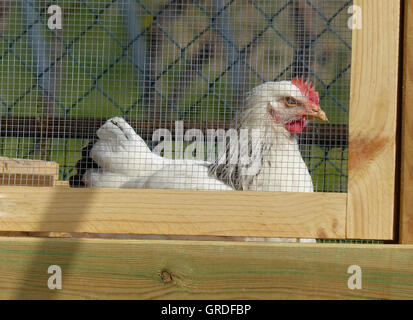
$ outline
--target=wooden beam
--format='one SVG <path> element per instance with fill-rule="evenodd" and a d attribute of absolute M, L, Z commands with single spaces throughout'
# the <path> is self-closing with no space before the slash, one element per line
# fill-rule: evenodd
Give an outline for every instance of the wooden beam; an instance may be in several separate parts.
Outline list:
<path fill-rule="evenodd" d="M 400 13 L 400 0 L 373 1 L 369 0 L 354 0 L 353 4 L 361 9 L 362 19 L 362 26 L 360 30 L 353 30 L 351 90 L 349 124 L 349 163 L 347 233 L 347 238 L 366 239 L 393 239 L 395 194 L 397 108 L 398 104 L 398 88 Z"/>
<path fill-rule="evenodd" d="M 54 186 L 58 179 L 59 170 L 59 166 L 56 162 L 24 159 L 16 159 L 4 157 L 0 157 L 0 185 L 18 186 Z"/>
<path fill-rule="evenodd" d="M 413 299 L 413 246 L 328 244 L 280 244 L 192 241 L 69 239 L 13 238 L 0 237 L 0 299 Z M 47 272 L 50 265 L 58 265 L 62 272 L 62 290 L 49 290 L 47 284 L 50 276 Z M 348 289 L 348 267 L 357 265 L 361 267 L 362 290 L 352 290 Z"/>
<path fill-rule="evenodd" d="M 57 232 L 115 233 L 138 234 L 223 236 L 330 238 L 345 238 L 345 218 L 346 194 L 336 193 L 289 193 L 218 191 L 153 190 L 139 189 L 77 189 L 61 187 L 57 188 L 0 187 L 0 231 Z"/>
<path fill-rule="evenodd" d="M 400 208 L 401 212 L 400 217 L 400 232 L 399 239 L 400 243 L 413 243 L 413 0 L 405 1 L 404 50 L 404 63 L 403 94 L 402 117 L 402 132 L 401 137 L 402 141 L 401 164 L 401 201 Z"/>

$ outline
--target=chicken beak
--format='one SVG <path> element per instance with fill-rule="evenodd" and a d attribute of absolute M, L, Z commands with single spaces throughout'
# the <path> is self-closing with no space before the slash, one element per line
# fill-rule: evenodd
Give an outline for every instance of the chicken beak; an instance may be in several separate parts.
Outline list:
<path fill-rule="evenodd" d="M 328 119 L 326 114 L 319 106 L 315 106 L 309 110 L 306 115 L 307 115 L 308 119 L 316 119 L 324 122 L 328 122 Z"/>
<path fill-rule="evenodd" d="M 313 119 L 317 119 L 324 122 L 328 122 L 329 121 L 327 117 L 325 112 L 324 111 L 320 109 L 314 116 L 313 114 Z"/>

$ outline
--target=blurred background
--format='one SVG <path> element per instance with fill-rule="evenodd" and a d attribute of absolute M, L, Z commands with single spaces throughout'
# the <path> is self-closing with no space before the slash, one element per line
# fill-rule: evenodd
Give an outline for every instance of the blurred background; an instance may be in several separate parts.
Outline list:
<path fill-rule="evenodd" d="M 311 80 L 320 94 L 321 106 L 327 113 L 330 123 L 326 125 L 314 122 L 307 132 L 300 135 L 300 148 L 312 175 L 316 192 L 347 192 L 347 132 L 350 83 L 351 31 L 348 27 L 350 0 L 100 0 L 25 1 L 0 0 L 0 156 L 57 161 L 60 166 L 60 179 L 67 180 L 75 173 L 75 164 L 81 157 L 81 149 L 92 139 L 99 126 L 109 117 L 124 116 L 151 145 L 152 132 L 160 127 L 173 129 L 175 120 L 184 120 L 185 128 L 227 128 L 235 112 L 242 106 L 245 95 L 251 88 L 266 81 L 290 80 L 298 75 Z M 50 17 L 48 7 L 56 4 L 62 8 L 63 26 L 61 30 L 50 30 L 47 24 Z"/>

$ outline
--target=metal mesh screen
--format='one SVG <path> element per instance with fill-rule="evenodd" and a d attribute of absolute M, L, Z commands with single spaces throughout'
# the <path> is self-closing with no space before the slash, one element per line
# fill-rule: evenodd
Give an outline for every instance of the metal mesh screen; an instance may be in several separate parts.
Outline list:
<path fill-rule="evenodd" d="M 351 52 L 351 31 L 348 26 L 350 0 L 296 0 L 270 1 L 216 0 L 212 1 L 182 0 L 155 1 L 135 0 L 0 1 L 0 102 L 1 106 L 0 155 L 6 157 L 56 161 L 60 165 L 59 179 L 72 181 L 72 185 L 85 185 L 85 172 L 92 173 L 110 186 L 198 188 L 201 180 L 202 188 L 271 191 L 308 191 L 307 167 L 315 191 L 347 192 L 347 133 Z M 149 156 L 142 154 L 133 135 L 132 128 L 153 151 L 166 158 L 208 162 L 181 166 L 176 163 L 158 167 L 160 171 L 151 183 L 147 183 Z M 238 140 L 239 156 L 232 166 L 227 162 L 218 163 L 224 151 L 228 159 L 233 151 L 229 137 L 209 140 L 208 130 L 222 129 L 225 135 L 233 128 Z M 122 117 L 128 124 L 115 120 L 99 140 L 105 135 L 108 145 L 102 144 L 101 154 L 90 158 L 90 148 L 96 141 L 96 131 L 111 117 Z M 244 167 L 238 165 L 243 153 L 252 160 L 258 144 L 260 167 L 250 174 L 242 174 Z M 330 120 L 328 124 L 307 115 L 305 124 L 298 115 L 311 109 L 311 104 L 318 104 Z M 47 12 L 52 4 L 62 9 L 62 29 L 51 30 L 48 25 L 55 11 Z M 293 86 L 290 81 L 301 78 L 312 82 L 319 96 L 319 103 L 310 99 L 305 84 Z M 274 143 L 274 137 L 261 136 L 264 131 L 289 136 Z M 136 172 L 140 170 L 146 182 L 136 179 Z M 240 129 L 247 129 L 247 138 L 241 137 Z M 254 140 L 253 128 L 258 130 L 258 139 Z M 115 130 L 126 139 L 116 136 Z M 251 118 L 244 120 L 249 111 Z M 218 148 L 221 140 L 224 147 Z"/>

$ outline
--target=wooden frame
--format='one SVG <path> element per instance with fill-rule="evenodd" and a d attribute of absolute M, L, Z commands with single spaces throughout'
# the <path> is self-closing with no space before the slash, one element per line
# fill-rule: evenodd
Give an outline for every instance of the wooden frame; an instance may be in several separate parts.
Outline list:
<path fill-rule="evenodd" d="M 392 239 L 394 227 L 396 158 L 396 142 L 398 91 L 400 15 L 401 5 L 400 0 L 388 1 L 374 1 L 362 0 L 353 2 L 362 8 L 362 30 L 353 31 L 352 68 L 349 129 L 349 171 L 347 217 L 347 237 L 365 239 Z M 376 37 L 380 34 L 380 40 Z"/>
<path fill-rule="evenodd" d="M 350 125 L 350 178 L 348 194 L 277 194 L 196 192 L 157 190 L 121 190 L 99 189 L 75 190 L 59 185 L 52 188 L 0 187 L 0 230 L 35 232 L 41 231 L 135 233 L 203 235 L 319 236 L 345 238 L 392 238 L 395 177 L 395 140 L 397 85 L 396 55 L 397 31 L 388 24 L 396 21 L 400 2 L 396 0 L 378 1 L 354 1 L 363 8 L 363 27 L 374 26 L 381 39 L 355 32 L 353 42 L 353 68 Z M 303 244 L 286 244 L 209 241 L 78 239 L 15 237 L 19 233 L 9 232 L 13 238 L 4 237 L 0 237 L 0 299 L 374 299 L 413 299 L 413 245 Z M 408 156 L 413 154 L 413 113 L 410 105 L 413 100 L 413 27 L 413 0 L 405 0 L 405 30 L 401 160 L 400 243 L 413 243 L 413 160 Z M 63 290 L 49 290 L 47 269 L 52 265 L 62 266 Z M 348 289 L 348 267 L 358 264 L 362 271 L 362 290 Z M 357 86 L 369 93 L 362 96 Z M 360 61 L 354 61 L 357 49 Z M 377 110 L 368 108 L 377 104 Z"/>
<path fill-rule="evenodd" d="M 54 231 L 71 232 L 157 234 L 220 236 L 300 237 L 327 238 L 393 239 L 395 192 L 397 110 L 400 0 L 375 1 L 367 0 L 355 0 L 354 4 L 362 8 L 362 29 L 353 31 L 352 75 L 351 79 L 349 151 L 349 194 L 309 193 L 273 193 L 142 190 L 117 190 L 103 189 L 75 190 L 63 188 L 0 187 L 0 231 Z"/>
<path fill-rule="evenodd" d="M 413 243 L 413 157 L 412 159 L 413 151 L 413 1 L 409 0 L 405 2 L 404 48 L 403 81 L 403 98 L 401 123 L 402 127 L 401 140 L 401 177 L 400 218 L 400 229 L 399 242 L 404 244 Z"/>

